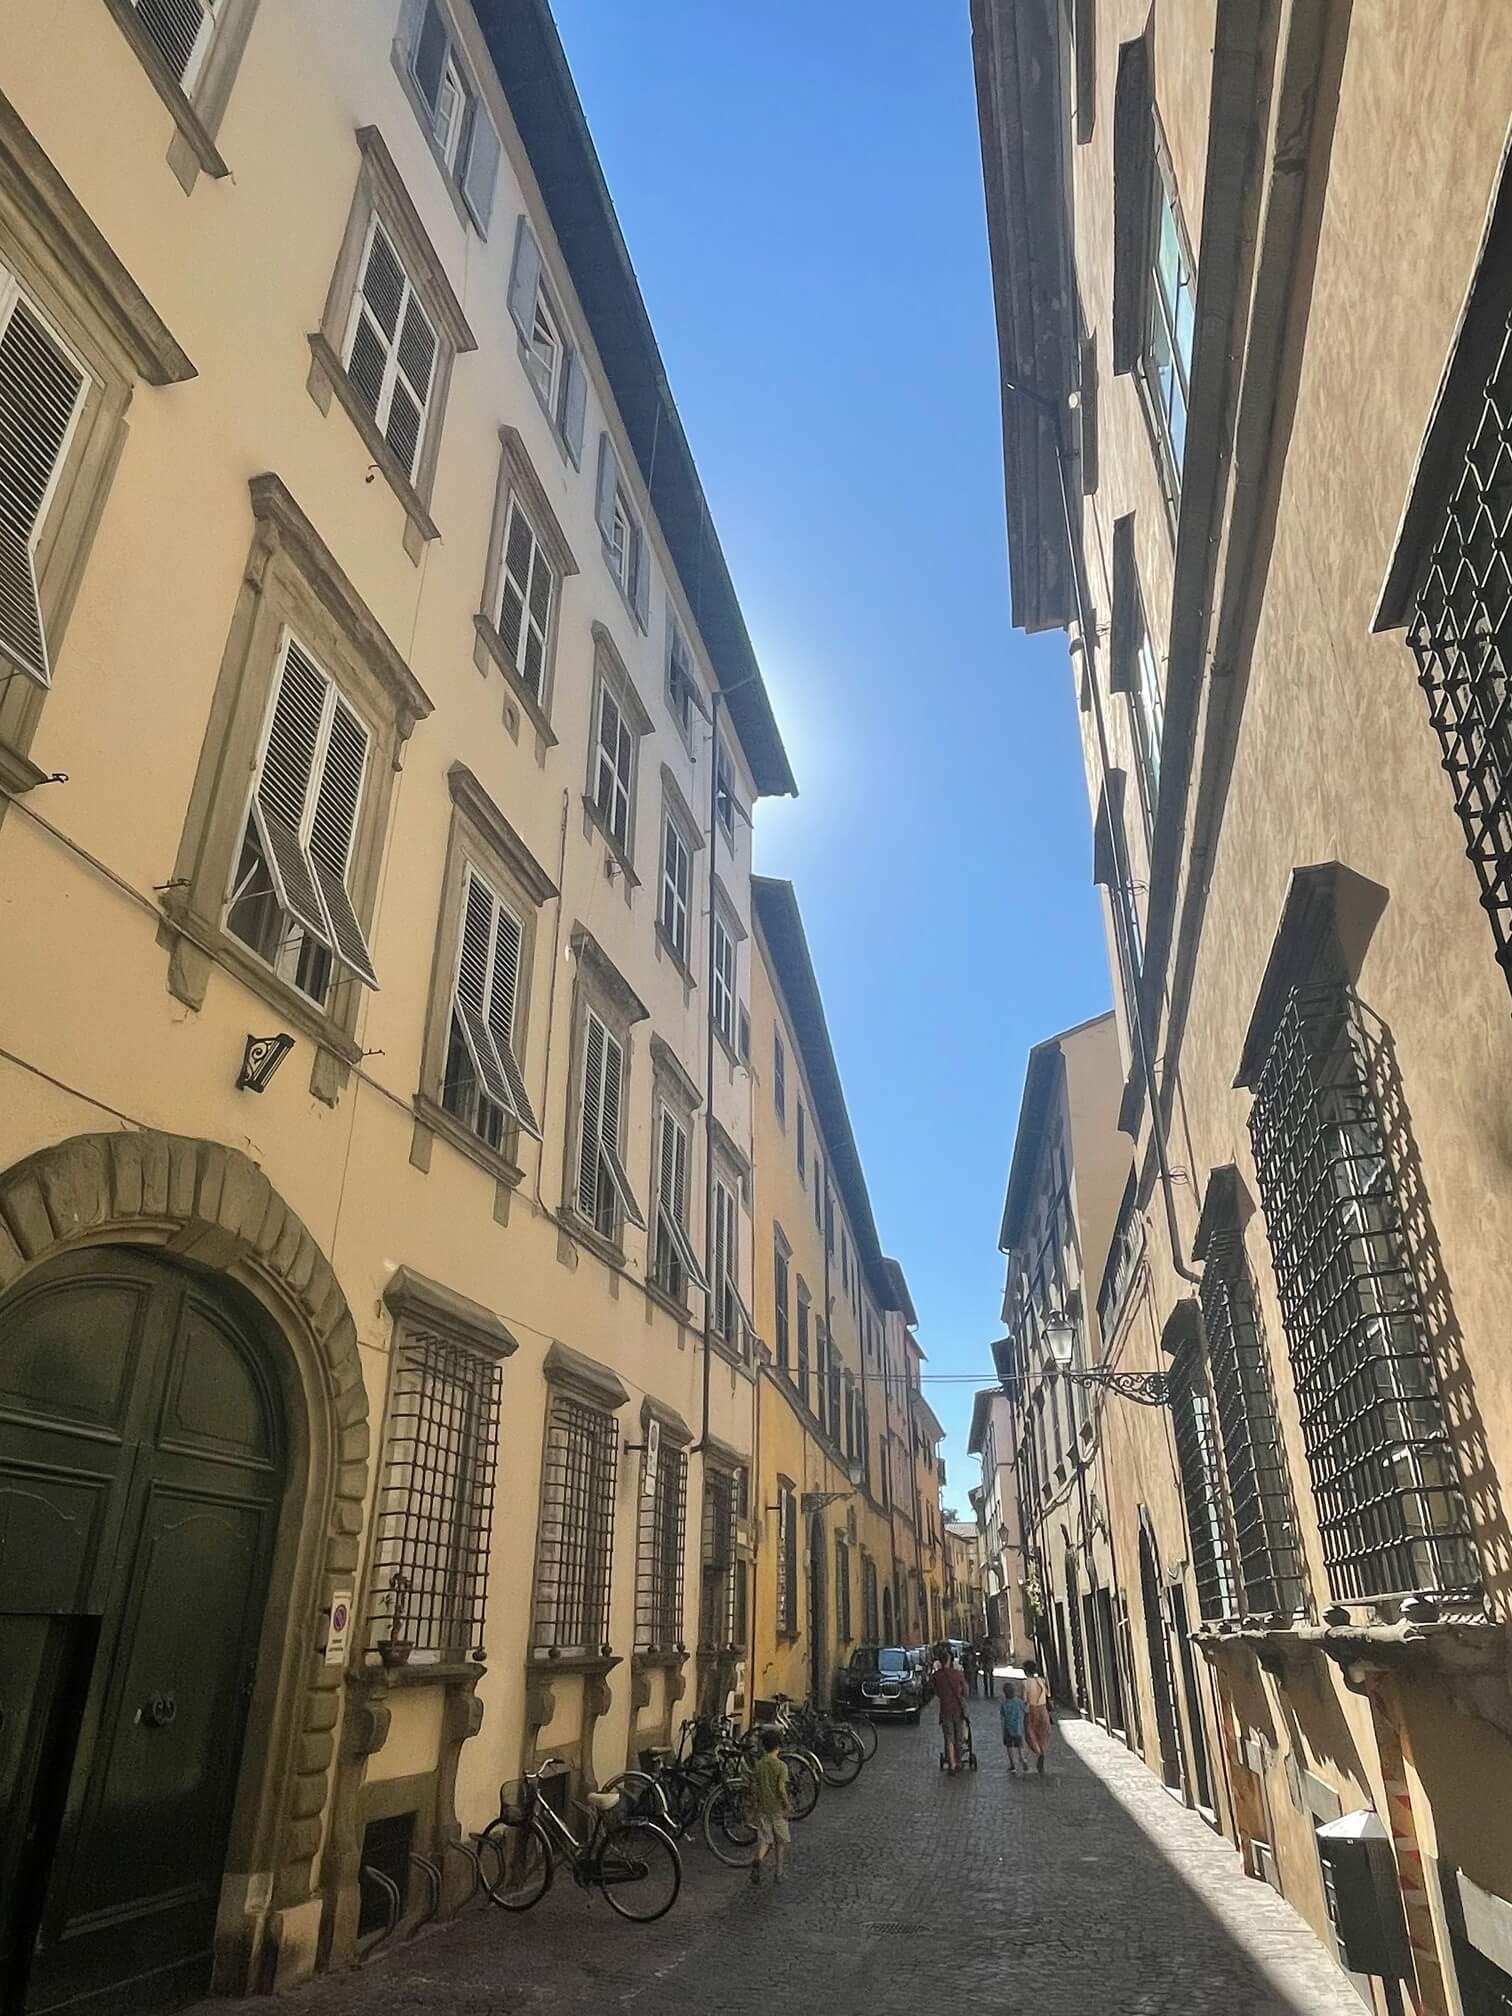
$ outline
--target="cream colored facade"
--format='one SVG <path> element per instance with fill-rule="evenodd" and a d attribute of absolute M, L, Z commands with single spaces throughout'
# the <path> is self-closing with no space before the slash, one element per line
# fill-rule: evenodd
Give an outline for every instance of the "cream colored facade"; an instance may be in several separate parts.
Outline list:
<path fill-rule="evenodd" d="M 753 1688 L 757 1706 L 779 1693 L 829 1704 L 838 1671 L 858 1645 L 891 1642 L 912 1556 L 912 1497 L 906 1527 L 895 1499 L 905 1473 L 896 1432 L 903 1415 L 901 1271 L 882 1254 L 793 885 L 757 877 L 752 982 L 756 1326 L 762 1342 L 756 1458 L 758 1537 Z"/>
<path fill-rule="evenodd" d="M 544 4 L 478 11 L 458 0 L 226 0 L 194 48 L 158 39 L 126 0 L 72 8 L 17 0 L 0 57 L 0 377 L 35 426 L 37 469 L 0 474 L 29 513 L 0 618 L 0 1388 L 0 1490 L 37 1470 L 89 1469 L 27 1368 L 54 1331 L 192 1305 L 251 1379 L 243 1428 L 191 1424 L 197 1330 L 175 1332 L 169 1425 L 142 1426 L 128 1370 L 88 1433 L 163 1470 L 169 1443 L 244 1474 L 250 1667 L 207 1726 L 174 1673 L 211 1656 L 201 1635 L 124 1677 L 110 1634 L 135 1614 L 97 1555 L 73 1586 L 28 1590 L 18 1545 L 0 1567 L 0 1624 L 40 1666 L 29 1712 L 47 1720 L 46 1661 L 83 1658 L 65 1628 L 75 1608 L 106 1614 L 88 1713 L 126 1717 L 123 1687 L 148 1681 L 171 1772 L 225 1784 L 196 1817 L 224 1848 L 186 1930 L 114 1837 L 122 1903 L 147 1929 L 84 1983 L 101 1996 L 171 1960 L 177 1983 L 274 1988 L 359 1952 L 373 1921 L 365 1860 L 396 1867 L 406 1916 L 429 1903 L 405 1853 L 429 1857 L 450 1903 L 467 1884 L 457 1834 L 493 1817 L 500 1783 L 553 1755 L 590 1785 L 671 1736 L 696 1696 L 738 1697 L 747 1656 L 757 1371 L 751 1330 L 750 807 L 793 784 L 681 433 L 648 331 Z M 79 1983 L 51 1958 L 83 1908 L 60 1874 L 47 1901 L 33 2006 Z M 237 1089 L 249 1036 L 293 1038 L 266 1091 Z M 657 1213 L 665 1193 L 713 1298 L 694 1285 Z M 663 1113 L 681 1129 L 687 1171 L 661 1188 Z M 15 1622 L 25 1609 L 54 1613 L 53 1640 Z M 666 894 L 669 824 L 687 865 Z"/>
<path fill-rule="evenodd" d="M 1512 1704 L 1506 1687 L 1507 1509 L 1512 1424 L 1501 1342 L 1510 1215 L 1498 1106 L 1508 1067 L 1502 687 L 1508 277 L 1507 99 L 1512 19 L 1490 0 L 1431 7 L 1254 5 L 1202 0 L 1064 8 L 980 0 L 973 12 L 1002 360 L 1015 621 L 1068 628 L 1118 1002 L 1122 1126 L 1135 1142 L 1135 1179 L 1106 1258 L 1098 1309 L 1109 1362 L 1172 1373 L 1171 1444 L 1111 1398 L 1102 1416 L 1114 1534 L 1147 1711 L 1153 1674 L 1170 1704 L 1162 1732 L 1145 1715 L 1142 1748 L 1332 1943 L 1369 2006 L 1437 2012 L 1500 2009 L 1512 1993 Z M 1317 1827 L 1370 1807 L 1390 1834 L 1400 1912 L 1382 1964 L 1370 1967 L 1324 1886 Z"/>
<path fill-rule="evenodd" d="M 1030 1560 L 1022 1540 L 1017 1456 L 1022 1437 L 1022 1415 L 1009 1390 L 998 1387 L 979 1390 L 974 1398 L 967 1453 L 979 1459 L 981 1483 L 971 1494 L 978 1521 L 986 1628 L 1006 1658 L 1018 1663 L 1033 1653 L 1034 1629 L 1030 1606 Z"/>

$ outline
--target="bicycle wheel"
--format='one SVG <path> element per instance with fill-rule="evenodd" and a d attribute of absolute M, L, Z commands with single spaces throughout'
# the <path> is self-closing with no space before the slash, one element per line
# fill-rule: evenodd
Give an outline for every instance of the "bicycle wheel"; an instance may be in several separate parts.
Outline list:
<path fill-rule="evenodd" d="M 664 1789 L 658 1779 L 647 1773 L 632 1770 L 621 1773 L 607 1781 L 602 1788 L 605 1792 L 615 1791 L 620 1794 L 621 1812 L 626 1819 L 644 1819 L 670 1829 L 672 1825 L 672 1818 Z"/>
<path fill-rule="evenodd" d="M 818 1803 L 822 1782 L 821 1770 L 817 1761 L 807 1751 L 783 1750 L 781 1754 L 789 1773 L 791 1807 L 789 1817 L 794 1820 L 806 1819 Z"/>
<path fill-rule="evenodd" d="M 841 1718 L 840 1726 L 848 1729 L 860 1744 L 866 1761 L 875 1756 L 879 1740 L 876 1727 L 869 1717 L 861 1714 L 853 1714 Z"/>
<path fill-rule="evenodd" d="M 697 1824 L 709 1784 L 701 1777 L 677 1769 L 664 1774 L 660 1782 L 662 1793 L 668 1809 L 670 1829 L 675 1838 L 683 1838 Z"/>
<path fill-rule="evenodd" d="M 716 1858 L 727 1867 L 744 1867 L 751 1861 L 756 1841 L 756 1828 L 745 1812 L 745 1789 L 737 1784 L 721 1782 L 710 1788 L 702 1808 L 702 1829 L 705 1842 Z"/>
<path fill-rule="evenodd" d="M 514 1912 L 524 1912 L 539 1902 L 549 1888 L 553 1871 L 553 1854 L 549 1836 L 536 1819 L 509 1821 L 502 1816 L 492 1822 L 479 1839 L 480 1856 L 483 1860 L 485 1886 L 491 1901 L 500 1908 Z M 491 1864 L 494 1873 L 486 1873 Z"/>
<path fill-rule="evenodd" d="M 674 1842 L 662 1828 L 648 1820 L 628 1820 L 605 1831 L 592 1873 L 607 1902 L 621 1917 L 648 1924 L 666 1914 L 679 1894 L 682 1876 L 681 1858 Z"/>
<path fill-rule="evenodd" d="M 825 1785 L 832 1787 L 843 1787 L 852 1784 L 859 1775 L 866 1761 L 859 1739 L 847 1728 L 837 1725 L 825 1732 L 818 1753 Z"/>

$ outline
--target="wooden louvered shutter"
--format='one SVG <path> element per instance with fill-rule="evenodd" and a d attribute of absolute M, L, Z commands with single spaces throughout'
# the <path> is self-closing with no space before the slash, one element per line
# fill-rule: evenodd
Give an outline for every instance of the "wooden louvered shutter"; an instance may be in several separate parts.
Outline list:
<path fill-rule="evenodd" d="M 49 686 L 51 671 L 35 567 L 36 542 L 57 473 L 89 381 L 0 269 L 0 675 L 8 661 L 39 685 Z"/>
<path fill-rule="evenodd" d="M 675 1218 L 678 1214 L 677 1172 L 679 1131 L 669 1110 L 663 1106 L 661 1114 L 659 1153 L 658 1188 L 659 1200 L 668 1213 Z"/>
<path fill-rule="evenodd" d="M 330 928 L 303 838 L 306 811 L 319 752 L 329 682 L 291 636 L 286 643 L 252 811 L 280 906 L 323 944 L 330 945 Z"/>
<path fill-rule="evenodd" d="M 612 538 L 616 497 L 619 484 L 619 465 L 607 433 L 601 434 L 596 495 L 596 516 L 600 531 L 606 542 Z"/>
<path fill-rule="evenodd" d="M 494 931 L 495 903 L 492 894 L 470 868 L 465 872 L 456 985 L 456 1010 L 467 1048 L 479 1081 L 488 1097 L 501 1106 L 509 1105 L 509 1091 L 496 1050 L 487 1012 L 489 996 L 490 960 Z"/>
<path fill-rule="evenodd" d="M 503 902 L 497 903 L 487 1015 L 509 1092 L 508 1104 L 516 1119 L 539 1140 L 541 1132 L 524 1080 L 515 1031 L 523 952 L 523 930 L 519 921 Z"/>
<path fill-rule="evenodd" d="M 187 93 L 191 89 L 202 68 L 219 0 L 133 0 L 142 28 L 173 77 Z"/>
<path fill-rule="evenodd" d="M 603 1093 L 600 1120 L 600 1140 L 613 1157 L 619 1155 L 623 1085 L 623 1051 L 618 1041 L 606 1032 L 604 1039 Z"/>
<path fill-rule="evenodd" d="M 508 304 L 511 315 L 528 350 L 533 343 L 537 300 L 542 276 L 542 258 L 539 247 L 526 219 L 522 214 L 519 220 L 508 294 Z"/>
<path fill-rule="evenodd" d="M 590 1220 L 596 1218 L 600 1156 L 600 1142 L 606 1033 L 601 1022 L 590 1012 L 586 1018 L 584 1068 L 578 1184 L 578 1208 Z"/>
<path fill-rule="evenodd" d="M 465 168 L 462 180 L 462 194 L 481 234 L 487 234 L 494 199 L 500 155 L 499 138 L 479 95 L 472 102 Z"/>
<path fill-rule="evenodd" d="M 505 539 L 499 620 L 500 635 L 511 663 L 518 671 L 521 665 L 521 642 L 524 632 L 534 539 L 532 529 L 516 498 L 511 498 Z"/>
<path fill-rule="evenodd" d="M 437 338 L 413 288 L 408 293 L 397 345 L 398 370 L 391 388 L 389 409 L 384 421 L 385 438 L 412 481 L 416 473 L 437 355 Z"/>
<path fill-rule="evenodd" d="M 378 985 L 366 942 L 351 900 L 348 881 L 369 751 L 368 730 L 339 695 L 335 695 L 309 836 L 308 853 L 330 923 L 330 941 L 335 954 L 348 969 L 371 988 Z"/>
<path fill-rule="evenodd" d="M 564 382 L 561 427 L 563 441 L 575 466 L 581 467 L 586 413 L 586 376 L 580 352 L 569 349 L 563 364 Z"/>

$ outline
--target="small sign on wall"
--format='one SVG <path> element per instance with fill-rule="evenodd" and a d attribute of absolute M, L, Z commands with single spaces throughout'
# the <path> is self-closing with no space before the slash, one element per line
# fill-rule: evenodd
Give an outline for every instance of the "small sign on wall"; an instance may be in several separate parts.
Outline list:
<path fill-rule="evenodd" d="M 643 1492 L 646 1497 L 655 1497 L 660 1437 L 660 1421 L 654 1417 L 647 1422 L 643 1482 Z"/>
<path fill-rule="evenodd" d="M 333 1595 L 329 1616 L 329 1625 L 324 1657 L 326 1665 L 338 1665 L 344 1662 L 348 1650 L 352 1625 L 353 1595 L 352 1590 L 338 1590 Z"/>

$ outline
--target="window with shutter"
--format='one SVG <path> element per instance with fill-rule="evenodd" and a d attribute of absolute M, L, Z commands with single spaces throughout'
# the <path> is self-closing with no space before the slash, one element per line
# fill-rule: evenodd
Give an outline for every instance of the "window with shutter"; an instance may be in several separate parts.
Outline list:
<path fill-rule="evenodd" d="M 668 941 L 679 959 L 686 965 L 689 957 L 689 929 L 691 870 L 691 853 L 681 828 L 669 811 L 664 816 L 664 829 L 661 896 L 659 918 Z"/>
<path fill-rule="evenodd" d="M 735 1040 L 735 1015 L 736 959 L 734 939 L 726 924 L 716 911 L 713 920 L 713 980 L 712 1009 L 715 1026 L 727 1045 L 733 1047 Z"/>
<path fill-rule="evenodd" d="M 634 781 L 635 737 L 616 697 L 605 682 L 600 688 L 597 757 L 594 802 L 606 828 L 623 851 L 629 851 Z"/>
<path fill-rule="evenodd" d="M 139 22 L 148 40 L 159 53 L 167 70 L 187 95 L 192 95 L 214 35 L 221 0 L 133 0 Z"/>
<path fill-rule="evenodd" d="M 668 632 L 668 698 L 674 718 L 685 739 L 691 738 L 694 714 L 697 707 L 690 649 L 677 624 L 669 619 Z"/>
<path fill-rule="evenodd" d="M 800 1182 L 805 1178 L 807 1153 L 806 1136 L 807 1124 L 805 1107 L 800 1099 L 796 1109 L 796 1164 Z"/>
<path fill-rule="evenodd" d="M 774 1237 L 773 1276 L 775 1319 L 775 1351 L 777 1366 L 782 1373 L 788 1374 L 790 1369 L 790 1315 L 789 1256 L 780 1231 L 775 1231 Z"/>
<path fill-rule="evenodd" d="M 643 527 L 629 494 L 615 450 L 607 433 L 601 434 L 596 509 L 607 564 L 643 629 L 646 625 L 649 603 L 649 561 Z"/>
<path fill-rule="evenodd" d="M 354 391 L 371 414 L 408 481 L 416 480 L 438 360 L 438 340 L 433 326 L 381 222 L 375 215 L 371 222 L 341 358 Z"/>
<path fill-rule="evenodd" d="M 786 1113 L 786 1050 L 781 1034 L 774 1029 L 773 1046 L 773 1102 L 775 1114 L 779 1122 L 785 1125 Z"/>
<path fill-rule="evenodd" d="M 684 1302 L 689 1285 L 706 1291 L 708 1281 L 693 1249 L 688 1227 L 690 1140 L 688 1130 L 665 1103 L 659 1109 L 657 1144 L 657 1230 L 653 1276 L 660 1287 L 677 1301 Z"/>
<path fill-rule="evenodd" d="M 811 1295 L 801 1277 L 797 1283 L 796 1306 L 797 1346 L 796 1351 L 796 1382 L 799 1394 L 806 1406 L 809 1397 Z"/>
<path fill-rule="evenodd" d="M 733 762 L 723 742 L 715 742 L 715 807 L 717 824 L 733 847 L 735 811 L 736 804 Z"/>
<path fill-rule="evenodd" d="M 622 1046 L 590 1008 L 586 1014 L 577 1196 L 578 1211 L 606 1238 L 616 1238 L 621 1216 L 642 1229 L 645 1224 L 621 1157 L 624 1065 Z"/>
<path fill-rule="evenodd" d="M 37 549 L 60 472 L 91 381 L 82 366 L 0 266 L 0 678 L 10 665 L 44 688 L 50 684 L 51 668 L 37 575 Z"/>
<path fill-rule="evenodd" d="M 286 631 L 254 788 L 226 914 L 226 927 L 314 1000 L 324 1006 L 338 965 L 372 988 L 378 984 L 364 935 L 352 903 L 349 879 L 367 772 L 370 732 L 294 635 Z"/>
<path fill-rule="evenodd" d="M 508 296 L 510 311 L 519 335 L 521 356 L 532 383 L 574 464 L 581 464 L 586 407 L 586 377 L 581 356 L 570 340 L 564 317 L 544 279 L 541 249 L 526 217 L 519 218 Z"/>
<path fill-rule="evenodd" d="M 542 700 L 553 611 L 558 588 L 556 573 L 518 496 L 511 496 L 505 535 L 497 626 L 509 660 L 535 699 Z"/>
<path fill-rule="evenodd" d="M 470 864 L 465 872 L 450 1038 L 442 1104 L 495 1148 L 501 1147 L 506 1123 L 519 1124 L 539 1140 L 540 1130 L 524 1081 L 516 1045 L 515 1023 L 525 931 L 519 919 Z"/>
<path fill-rule="evenodd" d="M 439 0 L 410 0 L 419 13 L 408 55 L 409 73 L 421 102 L 420 107 L 441 163 L 467 205 L 480 230 L 486 234 L 492 207 L 499 155 L 497 136 Z"/>

